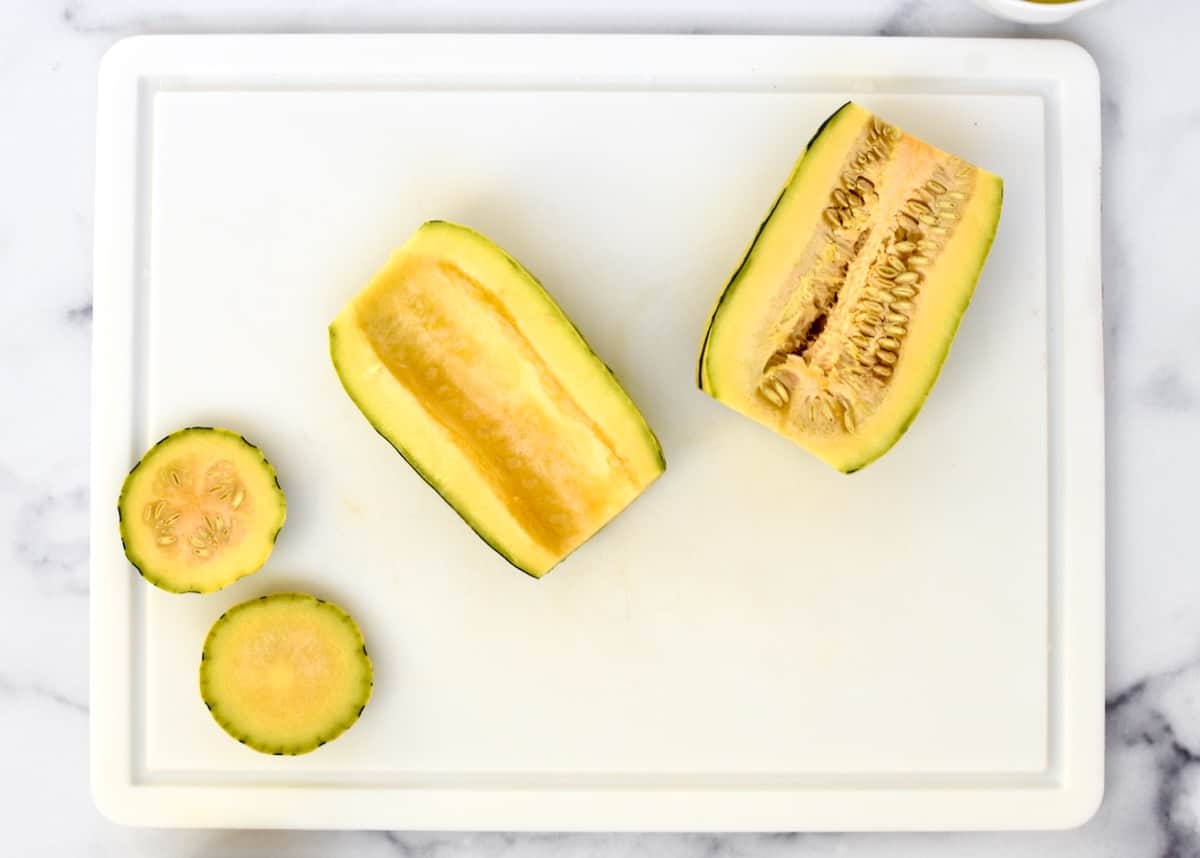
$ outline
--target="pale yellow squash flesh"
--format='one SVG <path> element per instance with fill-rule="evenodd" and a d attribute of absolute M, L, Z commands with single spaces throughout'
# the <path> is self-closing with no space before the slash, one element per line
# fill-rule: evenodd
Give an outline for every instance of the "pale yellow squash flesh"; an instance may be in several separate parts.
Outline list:
<path fill-rule="evenodd" d="M 661 473 L 664 467 L 658 443 L 629 397 L 534 278 L 494 244 L 465 227 L 432 221 L 418 231 L 330 326 L 332 357 L 344 387 L 367 418 L 488 543 L 520 569 L 539 578 L 626 507 Z"/>

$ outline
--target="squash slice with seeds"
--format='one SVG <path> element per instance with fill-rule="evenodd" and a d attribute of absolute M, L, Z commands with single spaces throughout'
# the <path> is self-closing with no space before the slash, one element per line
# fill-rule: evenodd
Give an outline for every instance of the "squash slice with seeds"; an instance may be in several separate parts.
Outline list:
<path fill-rule="evenodd" d="M 126 477 L 118 503 L 120 533 L 127 558 L 149 583 L 173 593 L 206 593 L 216 591 L 261 568 L 270 555 L 286 518 L 286 501 L 275 472 L 260 450 L 236 432 L 220 428 L 190 427 L 166 436 L 148 451 Z"/>

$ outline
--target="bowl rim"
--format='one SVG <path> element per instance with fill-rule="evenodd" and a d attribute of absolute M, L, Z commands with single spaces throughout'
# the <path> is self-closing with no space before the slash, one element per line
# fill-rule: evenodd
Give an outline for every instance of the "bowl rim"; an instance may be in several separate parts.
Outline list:
<path fill-rule="evenodd" d="M 1033 17 L 1044 17 L 1056 19 L 1061 19 L 1065 14 L 1069 16 L 1103 4 L 1107 0 L 1071 0 L 1059 3 L 1040 3 L 1033 0 L 985 0 L 986 5 L 999 9 L 1018 11 Z"/>

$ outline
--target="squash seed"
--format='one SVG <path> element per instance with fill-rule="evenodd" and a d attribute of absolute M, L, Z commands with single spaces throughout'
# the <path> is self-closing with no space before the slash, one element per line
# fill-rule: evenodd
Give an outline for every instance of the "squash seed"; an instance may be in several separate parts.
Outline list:
<path fill-rule="evenodd" d="M 784 403 L 782 399 L 776 391 L 771 387 L 765 386 L 760 389 L 760 393 L 772 404 L 777 407 L 782 407 Z"/>

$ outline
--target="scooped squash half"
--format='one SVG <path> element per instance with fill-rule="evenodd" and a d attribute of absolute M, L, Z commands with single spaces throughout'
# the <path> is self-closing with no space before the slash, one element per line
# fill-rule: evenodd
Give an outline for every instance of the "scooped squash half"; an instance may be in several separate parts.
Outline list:
<path fill-rule="evenodd" d="M 147 581 L 166 591 L 206 593 L 218 590 L 262 567 L 270 555 L 286 518 L 286 501 L 275 472 L 260 450 L 234 431 L 219 428 L 191 427 L 170 434 L 151 448 L 126 477 L 118 503 L 120 534 L 128 559 Z"/>
<path fill-rule="evenodd" d="M 938 375 L 991 246 L 1001 211 L 1002 180 L 905 132 L 849 102 L 828 119 L 813 138 L 716 305 L 701 351 L 699 386 L 726 405 L 780 433 L 845 473 L 861 469 L 891 448 L 912 423 Z"/>
<path fill-rule="evenodd" d="M 540 578 L 626 507 L 663 472 L 665 465 L 658 441 L 625 391 L 534 277 L 493 242 L 466 227 L 437 220 L 423 225 L 330 325 L 331 357 L 344 387 L 367 419 L 484 540 L 519 569 Z"/>

